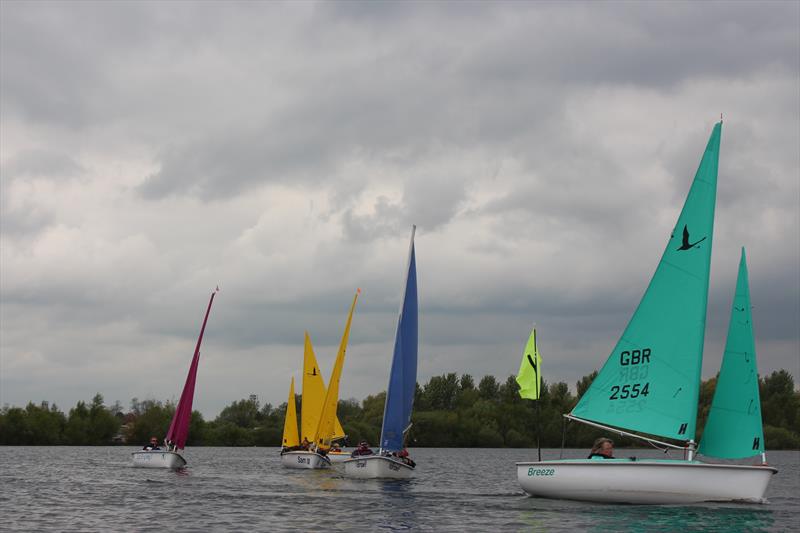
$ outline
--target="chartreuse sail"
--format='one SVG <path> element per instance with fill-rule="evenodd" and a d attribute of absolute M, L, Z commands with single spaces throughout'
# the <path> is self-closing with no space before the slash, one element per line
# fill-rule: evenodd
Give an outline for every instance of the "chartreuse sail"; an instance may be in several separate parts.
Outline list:
<path fill-rule="evenodd" d="M 539 400 L 541 389 L 541 367 L 542 359 L 536 344 L 536 329 L 533 328 L 526 346 L 516 380 L 520 387 L 519 393 L 522 398 L 534 400 Z"/>
<path fill-rule="evenodd" d="M 714 127 L 682 210 L 651 281 L 636 310 L 604 366 L 572 412 L 570 416 L 633 431 L 685 441 L 694 440 L 705 326 L 721 131 L 721 121 Z M 618 259 L 622 261 L 639 261 L 634 252 Z"/>
<path fill-rule="evenodd" d="M 711 407 L 703 433 L 698 453 L 714 457 L 734 459 L 755 456 L 765 452 L 759 392 L 759 386 L 745 251 L 743 247 L 740 263 L 724 355 Z"/>
<path fill-rule="evenodd" d="M 286 411 L 282 442 L 282 447 L 295 447 L 299 445 L 296 406 L 295 402 L 294 379 L 293 377 L 291 381 L 289 394 L 287 402 L 287 407 Z"/>
<path fill-rule="evenodd" d="M 410 427 L 417 375 L 418 335 L 418 316 L 417 283 L 414 242 L 415 226 L 412 227 L 405 286 L 402 298 L 395 339 L 392 363 L 385 405 L 380 441 L 380 448 L 385 451 L 397 451 L 404 449 L 404 436 Z"/>
<path fill-rule="evenodd" d="M 333 369 L 328 388 L 326 392 L 320 417 L 319 422 L 315 435 L 314 441 L 318 449 L 325 450 L 329 449 L 335 433 L 340 380 L 354 311 L 360 290 L 358 289 L 350 308 L 344 331 Z"/>
<path fill-rule="evenodd" d="M 310 337 L 306 331 L 304 343 L 304 362 L 302 386 L 301 417 L 301 438 L 313 443 L 315 433 L 318 428 L 326 393 L 326 389 L 323 378 L 316 359 Z M 333 439 L 341 438 L 345 435 L 337 416 L 334 422 L 334 432 Z"/>

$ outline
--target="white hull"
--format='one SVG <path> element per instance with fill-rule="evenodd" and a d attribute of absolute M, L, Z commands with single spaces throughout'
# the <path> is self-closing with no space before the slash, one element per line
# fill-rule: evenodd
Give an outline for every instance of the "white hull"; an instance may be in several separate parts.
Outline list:
<path fill-rule="evenodd" d="M 132 458 L 133 466 L 137 467 L 154 468 L 163 468 L 176 469 L 184 467 L 187 464 L 184 458 L 176 452 L 161 450 L 147 451 L 143 450 L 132 453 Z"/>
<path fill-rule="evenodd" d="M 352 458 L 351 456 L 351 452 L 344 452 L 340 453 L 332 452 L 328 452 L 327 457 L 333 464 L 340 464 Z"/>
<path fill-rule="evenodd" d="M 411 477 L 415 468 L 401 461 L 396 458 L 378 455 L 373 455 L 349 459 L 344 462 L 345 468 L 345 475 L 349 477 L 367 479 L 385 478 L 402 479 L 407 479 Z"/>
<path fill-rule="evenodd" d="M 738 501 L 763 502 L 768 483 L 777 470 L 767 466 L 758 466 L 711 464 L 685 461 L 619 460 L 567 460 L 517 463 L 517 478 L 524 491 L 532 496 L 597 502 L 643 504 L 683 504 L 710 501 Z"/>
<path fill-rule="evenodd" d="M 291 451 L 281 453 L 281 462 L 284 467 L 298 469 L 313 469 L 330 468 L 331 462 L 328 458 L 311 451 Z"/>

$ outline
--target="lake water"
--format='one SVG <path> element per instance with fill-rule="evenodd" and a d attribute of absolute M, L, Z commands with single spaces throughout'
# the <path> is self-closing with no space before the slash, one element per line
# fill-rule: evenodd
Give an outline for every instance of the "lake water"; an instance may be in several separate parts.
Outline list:
<path fill-rule="evenodd" d="M 0 530 L 47 531 L 253 531 L 311 530 L 332 531 L 609 531 L 796 531 L 800 521 L 800 452 L 769 452 L 768 461 L 780 470 L 769 485 L 767 504 L 706 504 L 683 506 L 642 506 L 595 504 L 530 498 L 524 495 L 516 480 L 515 462 L 535 460 L 536 450 L 506 449 L 411 449 L 419 467 L 411 481 L 348 480 L 336 469 L 316 471 L 290 470 L 281 467 L 278 448 L 194 448 L 187 450 L 188 469 L 178 471 L 132 468 L 129 453 L 136 448 L 116 447 L 0 447 Z M 619 456 L 664 457 L 654 450 L 616 450 Z M 544 450 L 543 459 L 558 458 L 559 450 Z M 565 457 L 584 457 L 586 450 L 566 451 Z"/>

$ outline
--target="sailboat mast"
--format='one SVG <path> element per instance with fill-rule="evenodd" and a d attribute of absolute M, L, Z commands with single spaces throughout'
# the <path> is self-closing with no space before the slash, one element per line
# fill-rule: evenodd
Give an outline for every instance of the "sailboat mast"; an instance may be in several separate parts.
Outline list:
<path fill-rule="evenodd" d="M 412 229 L 408 251 L 407 260 L 402 286 L 402 292 L 394 338 L 397 339 L 398 332 L 401 324 L 407 289 L 408 279 L 410 271 L 416 226 L 412 224 Z M 383 453 L 383 438 L 386 421 L 387 409 L 389 401 L 389 395 L 391 384 L 391 369 L 387 385 L 386 396 L 384 406 L 384 411 L 383 415 L 379 446 L 379 454 Z M 405 444 L 405 436 L 407 436 L 407 431 L 410 429 L 411 423 L 404 432 L 404 437 L 403 441 Z M 391 363 L 394 365 L 394 361 Z"/>

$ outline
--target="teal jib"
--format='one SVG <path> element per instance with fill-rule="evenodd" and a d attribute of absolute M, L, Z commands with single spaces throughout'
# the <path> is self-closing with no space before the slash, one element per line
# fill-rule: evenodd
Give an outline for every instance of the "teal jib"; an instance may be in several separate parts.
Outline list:
<path fill-rule="evenodd" d="M 745 251 L 743 247 L 724 355 L 711 407 L 698 452 L 711 457 L 736 459 L 760 455 L 765 450 L 760 403 L 758 376 Z"/>
<path fill-rule="evenodd" d="M 687 441 L 694 439 L 705 326 L 721 130 L 721 122 L 715 125 L 682 210 L 651 281 L 627 327 L 602 369 L 571 414 L 576 417 L 636 432 Z M 627 254 L 618 261 L 638 260 L 635 254 Z"/>

